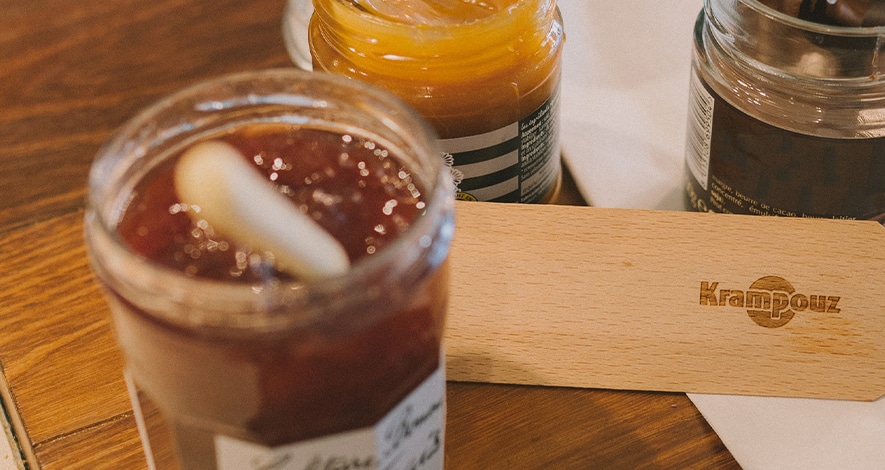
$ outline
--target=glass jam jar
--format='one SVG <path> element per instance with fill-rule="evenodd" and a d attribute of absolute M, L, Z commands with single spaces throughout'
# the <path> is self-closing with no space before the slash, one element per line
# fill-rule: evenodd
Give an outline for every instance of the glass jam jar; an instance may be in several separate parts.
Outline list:
<path fill-rule="evenodd" d="M 281 461 L 288 468 L 384 468 L 393 460 L 427 470 L 443 468 L 445 377 L 442 343 L 448 288 L 447 257 L 453 230 L 453 189 L 447 168 L 439 159 L 432 128 L 392 95 L 359 82 L 329 75 L 291 70 L 271 70 L 227 76 L 187 88 L 142 111 L 102 148 L 91 170 L 84 232 L 92 265 L 108 297 L 117 341 L 125 356 L 136 413 L 148 402 L 164 419 L 147 423 L 145 450 L 153 468 L 212 469 L 276 468 Z M 173 181 L 177 160 L 189 147 L 208 140 L 225 142 L 237 148 L 254 171 L 342 243 L 352 261 L 347 273 L 307 281 L 279 270 L 273 255 L 218 232 L 178 195 Z M 159 448 L 171 438 L 175 451 Z M 263 211 L 257 202 L 249 210 Z"/>
<path fill-rule="evenodd" d="M 562 22 L 555 0 L 506 0 L 437 2 L 424 0 L 389 2 L 374 0 L 316 0 L 308 34 L 314 69 L 359 79 L 391 91 L 419 112 L 437 131 L 444 157 L 451 166 L 460 199 L 505 202 L 549 202 L 557 195 L 561 178 L 561 163 L 559 139 L 559 93 L 561 54 L 564 37 Z"/>
<path fill-rule="evenodd" d="M 780 6 L 791 2 L 744 0 L 707 0 L 695 24 L 686 152 L 687 179 L 686 200 L 696 210 L 729 213 L 786 216 L 885 220 L 885 74 L 885 27 L 830 23 L 800 18 L 799 6 L 810 2 L 794 2 L 798 14 L 792 15 Z M 841 0 L 816 2 L 831 7 Z"/>

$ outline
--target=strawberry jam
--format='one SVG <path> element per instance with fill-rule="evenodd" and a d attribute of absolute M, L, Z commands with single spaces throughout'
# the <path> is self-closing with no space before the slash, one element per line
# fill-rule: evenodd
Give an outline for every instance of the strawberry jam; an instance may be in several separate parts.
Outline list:
<path fill-rule="evenodd" d="M 353 262 L 374 253 L 399 235 L 425 206 L 420 189 L 400 162 L 386 150 L 370 140 L 316 129 L 301 129 L 293 133 L 285 124 L 242 128 L 214 137 L 234 146 L 304 213 L 308 214 L 343 244 Z M 287 274 L 275 270 L 269 254 L 254 252 L 248 247 L 236 246 L 193 213 L 193 209 L 181 203 L 173 188 L 172 177 L 177 157 L 168 160 L 137 187 L 118 228 L 120 235 L 132 249 L 151 260 L 183 272 L 188 276 L 238 282 L 254 282 L 268 277 L 288 278 Z"/>
<path fill-rule="evenodd" d="M 359 274 L 366 279 L 346 285 L 341 292 L 316 291 L 274 267 L 272 254 L 236 244 L 199 217 L 197 210 L 181 202 L 173 187 L 173 170 L 180 151 L 149 170 L 134 187 L 115 229 L 123 244 L 150 263 L 200 284 L 227 285 L 256 292 L 257 299 L 280 291 L 294 300 L 268 302 L 266 309 L 256 308 L 242 314 L 249 328 L 215 324 L 189 309 L 193 300 L 166 299 L 154 308 L 134 303 L 124 294 L 109 288 L 118 340 L 127 357 L 127 366 L 140 390 L 157 404 L 172 431 L 181 465 L 186 468 L 214 468 L 216 436 L 223 435 L 271 448 L 373 425 L 442 366 L 440 357 L 447 289 L 444 256 L 401 269 L 399 257 Z M 283 194 L 343 244 L 356 270 L 380 256 L 426 212 L 427 196 L 397 155 L 372 139 L 332 131 L 281 124 L 253 124 L 207 137 L 230 143 Z M 178 309 L 186 311 L 168 315 L 161 312 Z"/>

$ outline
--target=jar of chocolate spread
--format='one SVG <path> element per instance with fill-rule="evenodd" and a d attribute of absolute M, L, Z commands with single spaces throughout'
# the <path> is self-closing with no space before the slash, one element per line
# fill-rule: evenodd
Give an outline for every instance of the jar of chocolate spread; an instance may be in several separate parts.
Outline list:
<path fill-rule="evenodd" d="M 695 210 L 727 213 L 878 220 L 885 222 L 885 52 L 885 3 L 878 0 L 706 0 L 695 26 L 686 151 L 686 200 Z"/>

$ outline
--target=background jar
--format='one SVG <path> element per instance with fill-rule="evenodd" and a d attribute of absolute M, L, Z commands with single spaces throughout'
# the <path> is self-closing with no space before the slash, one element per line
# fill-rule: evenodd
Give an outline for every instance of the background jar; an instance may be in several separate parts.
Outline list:
<path fill-rule="evenodd" d="M 885 214 L 885 78 L 881 73 L 885 64 L 885 27 L 834 26 L 816 23 L 788 16 L 755 0 L 706 0 L 695 26 L 686 157 L 688 172 L 687 201 L 696 210 L 748 214 L 839 218 L 882 219 Z"/>
<path fill-rule="evenodd" d="M 478 19 L 460 20 L 419 21 L 412 18 L 385 16 L 359 7 L 349 0 L 317 0 L 309 31 L 309 40 L 314 69 L 359 79 L 389 90 L 409 104 L 431 123 L 441 138 L 440 145 L 452 167 L 460 198 L 507 202 L 545 202 L 553 199 L 558 189 L 561 175 L 559 140 L 559 91 L 561 52 L 564 36 L 561 19 L 554 0 L 499 0 L 488 2 L 497 10 Z"/>

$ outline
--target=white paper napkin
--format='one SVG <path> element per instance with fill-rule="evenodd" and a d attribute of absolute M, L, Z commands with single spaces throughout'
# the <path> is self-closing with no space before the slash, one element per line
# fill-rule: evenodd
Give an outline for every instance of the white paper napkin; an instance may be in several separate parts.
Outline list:
<path fill-rule="evenodd" d="M 663 2 L 648 0 L 559 0 L 566 31 L 562 85 L 562 132 L 563 148 L 580 190 L 593 205 L 604 207 L 683 209 L 680 183 L 683 173 L 683 148 L 685 132 L 692 25 L 702 5 L 702 0 L 670 0 Z"/>
<path fill-rule="evenodd" d="M 682 210 L 683 159 L 693 26 L 704 0 L 558 0 L 566 27 L 562 87 L 562 144 L 565 158 L 583 195 L 595 206 L 610 207 Z M 738 461 L 745 469 L 885 469 L 885 398 L 872 403 L 857 402 L 690 394 L 689 396 Z"/>
<path fill-rule="evenodd" d="M 24 467 L 18 452 L 18 448 L 14 440 L 11 426 L 5 416 L 5 412 L 2 405 L 0 405 L 0 470 L 22 470 Z"/>

